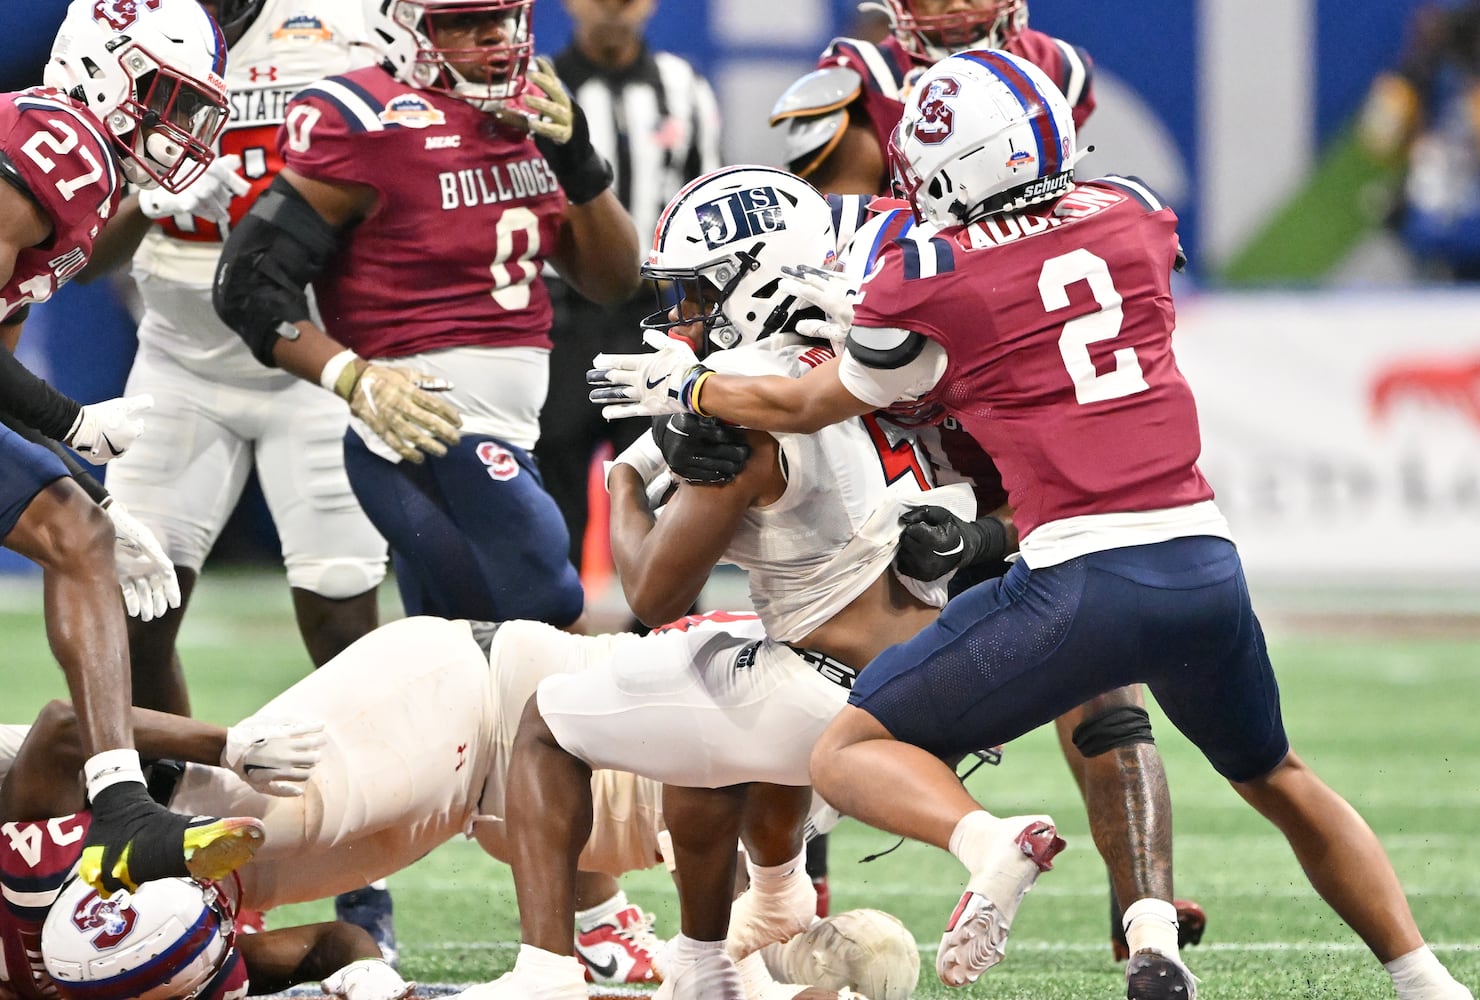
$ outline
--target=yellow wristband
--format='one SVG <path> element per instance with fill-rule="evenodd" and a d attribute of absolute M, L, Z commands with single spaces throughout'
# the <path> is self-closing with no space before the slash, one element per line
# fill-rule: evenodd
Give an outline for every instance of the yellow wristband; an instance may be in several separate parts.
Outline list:
<path fill-rule="evenodd" d="M 689 408 L 696 415 L 707 418 L 713 416 L 703 411 L 699 404 L 700 394 L 705 383 L 715 372 L 707 369 L 698 376 L 689 394 Z"/>

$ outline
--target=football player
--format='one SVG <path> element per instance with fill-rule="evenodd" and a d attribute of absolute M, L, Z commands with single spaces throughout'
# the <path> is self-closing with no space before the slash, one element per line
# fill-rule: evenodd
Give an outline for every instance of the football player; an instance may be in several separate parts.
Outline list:
<path fill-rule="evenodd" d="M 1004 50 L 1036 64 L 1069 99 L 1076 128 L 1082 127 L 1095 109 L 1092 62 L 1086 51 L 1028 27 L 1028 0 L 887 0 L 892 34 L 877 45 L 860 39 L 836 39 L 818 60 L 819 69 L 798 81 L 775 105 L 771 125 L 785 129 L 787 159 L 791 167 L 827 193 L 887 194 L 890 190 L 884 152 L 916 79 L 933 63 L 956 51 L 984 48 Z M 1086 804 L 1097 846 L 1123 842 L 1129 827 L 1138 824 L 1148 843 L 1168 845 L 1171 825 L 1170 797 L 1139 687 L 1108 692 L 1055 721 L 1061 747 Z M 1013 529 L 1000 476 L 991 459 L 952 421 L 925 434 L 934 460 L 966 477 L 978 489 L 980 520 L 958 526 L 939 512 L 917 515 L 924 520 L 905 526 L 905 554 L 916 537 L 934 573 L 959 570 L 951 585 L 952 594 L 1007 568 L 1000 558 Z M 1127 858 L 1106 854 L 1111 887 L 1110 930 L 1115 957 L 1123 961 L 1129 956 L 1117 897 L 1139 895 Z M 1207 917 L 1197 903 L 1178 899 L 1179 937 L 1183 946 L 1200 941 Z M 817 841 L 808 857 L 814 876 L 825 876 L 825 841 Z M 1160 849 L 1152 871 L 1137 874 L 1170 879 L 1170 854 Z M 968 548 L 955 542 L 985 535 L 977 564 L 967 561 Z M 902 221 L 889 236 L 901 236 Z"/>
<path fill-rule="evenodd" d="M 371 33 L 386 55 L 382 64 L 332 77 L 301 91 L 290 101 L 277 149 L 286 166 L 228 237 L 216 275 L 215 308 L 264 364 L 280 367 L 348 400 L 353 420 L 344 445 L 349 481 L 370 519 L 389 542 L 406 611 L 496 621 L 525 617 L 568 627 L 582 615 L 583 595 L 560 514 L 530 456 L 546 391 L 551 308 L 539 271 L 547 262 L 584 295 L 598 302 L 622 301 L 637 287 L 637 242 L 632 222 L 609 186 L 610 167 L 592 148 L 587 123 L 545 61 L 531 67 L 530 0 L 384 0 L 369 7 Z M 304 287 L 312 281 L 324 326 L 311 320 Z"/>
<path fill-rule="evenodd" d="M 117 206 L 123 177 L 141 186 L 180 190 L 207 168 L 225 113 L 225 49 L 213 20 L 192 0 L 76 0 L 67 11 L 45 70 L 46 87 L 0 96 L 0 319 L 13 345 L 30 304 L 44 301 L 85 263 L 98 230 Z M 173 875 L 224 876 L 249 856 L 262 837 L 260 822 L 249 819 L 191 819 L 164 811 L 148 797 L 126 717 L 130 689 L 124 611 L 113 588 L 115 535 L 124 536 L 123 508 L 110 520 L 51 453 L 6 427 L 0 429 L 0 532 L 6 545 L 44 567 L 48 637 L 84 716 L 85 772 L 95 815 L 82 857 L 83 878 L 106 892 Z M 8 351 L 0 351 L 6 412 L 21 423 L 104 462 L 122 453 L 137 435 L 147 399 L 123 399 L 82 408 L 25 371 Z M 128 601 L 137 613 L 161 613 L 172 599 L 172 574 L 151 574 L 160 586 L 144 595 L 130 589 Z M 150 562 L 154 556 L 133 532 L 131 555 Z"/>
<path fill-rule="evenodd" d="M 504 821 L 507 775 L 520 710 L 543 677 L 583 670 L 612 656 L 666 660 L 691 656 L 703 643 L 761 636 L 755 615 L 715 613 L 654 635 L 573 636 L 541 623 L 516 622 L 494 625 L 420 617 L 393 622 L 372 633 L 231 729 L 147 710 L 134 710 L 139 744 L 147 757 L 195 761 L 182 765 L 156 764 L 153 786 L 179 810 L 214 810 L 226 807 L 262 818 L 269 832 L 266 846 L 231 880 L 234 905 L 256 910 L 328 896 L 399 871 L 454 836 L 473 836 L 495 859 L 510 861 L 511 849 Z M 905 1000 L 916 981 L 918 954 L 907 931 L 873 911 L 852 911 L 807 929 L 806 937 L 773 956 L 778 969 L 830 987 L 868 987 L 874 1000 Z M 47 818 L 78 809 L 74 777 L 80 756 L 75 714 L 65 702 L 52 702 L 30 727 L 0 727 L 0 810 L 34 820 L 38 838 L 50 838 Z M 582 854 L 580 868 L 615 875 L 656 865 L 665 856 L 659 786 L 629 773 L 598 771 L 589 776 L 596 817 Z M 756 1000 L 777 997 L 763 965 L 752 971 Z M 627 934 L 651 936 L 647 916 Z"/>
<path fill-rule="evenodd" d="M 128 196 L 99 236 L 91 264 L 78 278 L 87 281 L 131 259 L 144 312 L 128 392 L 152 397 L 151 433 L 110 469 L 109 487 L 159 539 L 179 576 L 180 609 L 156 618 L 129 623 L 135 705 L 188 715 L 190 703 L 177 648 L 178 633 L 202 565 L 229 518 L 254 466 L 280 541 L 295 613 L 311 662 L 319 666 L 377 625 L 376 588 L 385 576 L 386 544 L 356 502 L 343 467 L 341 443 L 350 415 L 344 401 L 283 372 L 263 367 L 212 310 L 210 290 L 223 239 L 281 168 L 276 139 L 293 93 L 325 76 L 370 64 L 378 57 L 366 34 L 361 6 L 334 0 L 210 0 L 204 5 L 218 18 L 229 52 L 228 84 L 232 111 L 218 144 L 221 153 L 198 180 L 177 194 L 155 189 Z M 396 954 L 391 902 L 384 888 L 368 887 L 336 902 L 336 913 L 371 930 L 390 958 Z"/>
<path fill-rule="evenodd" d="M 753 952 L 808 925 L 816 900 L 801 857 L 810 747 L 855 683 L 858 665 L 934 620 L 945 598 L 943 584 L 910 584 L 891 570 L 902 512 L 932 502 L 970 513 L 973 500 L 966 487 L 937 489 L 911 431 L 868 415 L 812 435 L 749 433 L 686 421 L 663 425 L 620 455 L 610 472 L 613 552 L 628 604 L 641 620 L 656 624 L 690 606 L 720 559 L 748 569 L 752 599 L 764 627 L 667 630 L 668 648 L 620 647 L 581 673 L 543 680 L 519 727 L 506 802 L 523 946 L 510 974 L 465 993 L 470 1000 L 577 998 L 584 992 L 568 939 L 574 858 L 593 814 L 588 779 L 594 768 L 620 768 L 665 782 L 664 812 L 676 857 L 683 929 L 666 954 L 664 996 L 733 1000 L 754 993 L 743 979 L 762 964 Z M 809 184 L 782 170 L 737 165 L 699 178 L 671 200 L 658 225 L 644 274 L 659 286 L 679 289 L 680 301 L 649 318 L 650 336 L 662 341 L 664 332 L 730 349 L 710 355 L 717 370 L 794 375 L 834 363 L 830 344 L 796 335 L 797 324 L 821 313 L 777 287 L 784 260 L 828 260 L 836 240 L 831 206 Z M 693 482 L 674 480 L 664 459 L 663 442 L 706 433 L 731 436 L 745 470 L 727 480 L 717 469 Z M 1005 841 L 1013 850 L 1020 830 L 1040 844 L 1042 865 L 1061 847 L 1047 818 L 1025 818 Z M 734 908 L 716 905 L 734 878 L 736 839 L 745 841 L 750 887 Z"/>
<path fill-rule="evenodd" d="M 1192 393 L 1174 364 L 1171 273 L 1179 258 L 1175 216 L 1144 183 L 1124 177 L 1074 183 L 1075 131 L 1069 104 L 1037 66 L 1003 52 L 976 51 L 945 58 L 922 77 L 891 144 L 891 159 L 917 219 L 941 228 L 885 247 L 852 306 L 834 312 L 848 332 L 843 359 L 800 378 L 746 378 L 710 371 L 676 342 L 653 354 L 610 360 L 598 398 L 620 400 L 610 415 L 700 411 L 751 426 L 805 432 L 902 399 L 938 403 L 998 460 L 1020 535 L 1021 558 L 1005 577 L 977 585 L 953 600 L 938 622 L 873 661 L 813 753 L 811 774 L 819 792 L 845 815 L 950 850 L 972 873 L 937 953 L 937 972 L 948 984 L 965 985 L 1001 959 L 1013 914 L 1036 872 L 1005 880 L 990 864 L 1003 829 L 1016 825 L 983 811 L 939 759 L 972 745 L 1010 740 L 1104 690 L 1146 682 L 1169 717 L 1248 802 L 1281 829 L 1318 892 L 1384 964 L 1400 998 L 1471 1000 L 1423 942 L 1391 864 L 1367 823 L 1292 752 L 1282 722 L 1277 686 L 1228 528 L 1198 467 L 1199 435 Z M 1197 983 L 1180 959 L 1170 886 L 1126 906 L 1128 997 L 1195 999 Z M 786 288 L 836 302 L 829 273 L 813 270 Z"/>

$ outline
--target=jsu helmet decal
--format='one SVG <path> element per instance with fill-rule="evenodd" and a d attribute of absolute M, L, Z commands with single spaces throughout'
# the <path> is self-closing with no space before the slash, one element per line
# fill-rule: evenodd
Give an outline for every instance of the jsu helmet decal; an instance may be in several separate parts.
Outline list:
<path fill-rule="evenodd" d="M 765 186 L 740 190 L 695 208 L 704 239 L 709 249 L 714 249 L 739 240 L 781 231 L 787 229 L 782 200 L 773 187 Z"/>

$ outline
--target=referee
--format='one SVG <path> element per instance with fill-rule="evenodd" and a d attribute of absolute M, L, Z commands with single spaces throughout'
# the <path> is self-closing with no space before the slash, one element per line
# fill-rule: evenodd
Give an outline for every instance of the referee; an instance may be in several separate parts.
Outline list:
<path fill-rule="evenodd" d="M 556 71 L 587 115 L 593 145 L 615 168 L 614 191 L 634 219 L 641 245 L 648 245 L 661 210 L 686 182 L 720 167 L 718 107 L 710 84 L 678 55 L 649 49 L 642 34 L 656 7 L 656 0 L 563 0 L 574 26 L 570 44 L 554 58 Z M 586 300 L 554 276 L 546 274 L 554 310 L 548 401 L 541 414 L 537 457 L 546 488 L 560 506 L 571 535 L 571 560 L 579 570 L 588 518 L 587 487 L 589 465 L 596 448 L 609 441 L 618 453 L 648 428 L 644 421 L 604 421 L 598 408 L 586 405 L 586 371 L 597 352 L 633 353 L 643 350 L 639 322 L 658 307 L 647 287 L 623 306 L 601 307 Z"/>

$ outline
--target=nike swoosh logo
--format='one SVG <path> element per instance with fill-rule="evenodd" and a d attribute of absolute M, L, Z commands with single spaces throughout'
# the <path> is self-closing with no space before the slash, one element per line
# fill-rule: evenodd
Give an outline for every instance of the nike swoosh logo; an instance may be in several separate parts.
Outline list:
<path fill-rule="evenodd" d="M 594 975 L 602 979 L 607 980 L 614 978 L 618 970 L 619 964 L 616 958 L 612 956 L 606 964 L 599 963 L 589 958 L 584 959 L 590 967 Z"/>
<path fill-rule="evenodd" d="M 691 436 L 670 422 L 668 429 L 670 433 L 679 436 Z"/>
<path fill-rule="evenodd" d="M 120 449 L 111 441 L 106 432 L 102 432 L 100 436 L 102 440 L 106 445 L 108 450 L 116 454 L 120 453 Z"/>
<path fill-rule="evenodd" d="M 648 389 L 652 389 L 662 384 L 666 380 L 667 376 L 661 376 L 655 380 L 645 380 L 645 387 Z"/>
<path fill-rule="evenodd" d="M 956 554 L 962 552 L 964 548 L 964 543 L 962 539 L 958 539 L 956 546 L 949 550 L 943 551 L 936 550 L 934 554 L 938 556 L 947 556 Z"/>
<path fill-rule="evenodd" d="M 243 765 L 243 771 L 249 773 L 262 770 L 273 770 L 272 766 L 268 765 L 260 765 L 247 763 Z"/>

